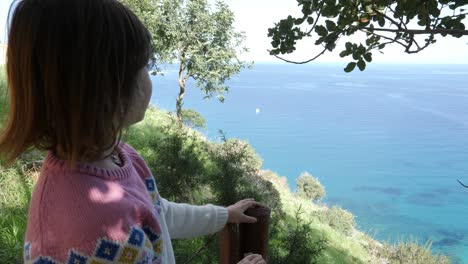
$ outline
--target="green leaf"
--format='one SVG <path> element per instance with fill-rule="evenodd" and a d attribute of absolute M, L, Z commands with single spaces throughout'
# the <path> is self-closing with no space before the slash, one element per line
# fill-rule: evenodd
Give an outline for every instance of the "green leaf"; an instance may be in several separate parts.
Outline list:
<path fill-rule="evenodd" d="M 366 67 L 366 65 L 365 61 L 361 59 L 361 60 L 358 61 L 357 65 L 360 71 L 364 71 Z"/>
<path fill-rule="evenodd" d="M 334 21 L 328 20 L 326 20 L 325 23 L 326 23 L 326 27 L 328 30 L 329 31 L 336 31 L 337 29 L 337 27 Z"/>
<path fill-rule="evenodd" d="M 316 33 L 320 36 L 322 36 L 322 37 L 327 35 L 328 33 L 327 29 L 322 25 L 317 25 L 315 29 Z"/>
<path fill-rule="evenodd" d="M 363 55 L 366 51 L 366 49 L 361 43 L 360 46 L 358 48 L 358 53 L 359 55 Z"/>
<path fill-rule="evenodd" d="M 430 14 L 435 17 L 439 17 L 441 12 L 439 8 L 438 7 L 437 1 L 433 0 L 434 1 L 429 1 L 427 5 Z"/>
<path fill-rule="evenodd" d="M 339 56 L 342 57 L 342 58 L 350 55 L 350 51 L 348 50 L 343 50 L 345 51 L 340 52 Z"/>
<path fill-rule="evenodd" d="M 382 15 L 378 15 L 377 17 L 378 23 L 380 27 L 384 27 L 385 25 L 385 19 Z"/>
<path fill-rule="evenodd" d="M 359 52 L 355 51 L 353 54 L 353 59 L 355 60 L 359 60 L 361 56 L 360 56 Z"/>
<path fill-rule="evenodd" d="M 317 40 L 315 43 L 315 45 L 319 45 L 324 42 L 325 38 L 325 36 L 321 37 L 318 39 Z"/>
<path fill-rule="evenodd" d="M 354 70 L 356 66 L 356 63 L 355 62 L 352 62 L 348 63 L 348 64 L 344 70 L 344 71 L 348 73 Z"/>
<path fill-rule="evenodd" d="M 295 25 L 299 25 L 303 23 L 305 20 L 306 19 L 301 18 L 299 19 L 295 19 L 294 23 Z"/>
<path fill-rule="evenodd" d="M 327 43 L 326 47 L 329 51 L 333 51 L 336 46 L 337 45 L 333 42 L 329 42 L 331 43 Z"/>
<path fill-rule="evenodd" d="M 336 17 L 339 13 L 339 7 L 338 9 L 336 5 L 328 5 L 328 4 L 324 6 L 322 10 L 322 15 L 325 17 L 329 18 Z"/>
<path fill-rule="evenodd" d="M 372 53 L 367 53 L 363 55 L 364 59 L 368 62 L 372 62 Z"/>

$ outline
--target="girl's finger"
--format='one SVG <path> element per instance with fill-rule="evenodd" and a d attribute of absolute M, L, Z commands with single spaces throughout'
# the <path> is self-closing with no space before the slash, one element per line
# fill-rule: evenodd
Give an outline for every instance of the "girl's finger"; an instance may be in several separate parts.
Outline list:
<path fill-rule="evenodd" d="M 243 223 L 256 223 L 257 221 L 257 219 L 256 218 L 245 215 L 242 215 L 241 220 L 240 222 Z"/>
<path fill-rule="evenodd" d="M 258 255 L 251 261 L 256 264 L 260 264 L 260 263 L 264 262 L 263 257 L 260 255 Z"/>
<path fill-rule="evenodd" d="M 261 256 L 257 254 L 250 254 L 252 255 L 248 255 L 245 259 L 251 261 L 258 259 L 259 256 L 261 259 Z"/>
<path fill-rule="evenodd" d="M 254 199 L 252 198 L 246 198 L 248 199 L 244 199 L 240 201 L 238 202 L 240 203 L 244 203 L 252 201 L 254 201 Z"/>
<path fill-rule="evenodd" d="M 244 211 L 251 207 L 256 206 L 260 206 L 260 204 L 254 201 L 251 201 L 247 202 L 241 205 L 242 210 Z"/>

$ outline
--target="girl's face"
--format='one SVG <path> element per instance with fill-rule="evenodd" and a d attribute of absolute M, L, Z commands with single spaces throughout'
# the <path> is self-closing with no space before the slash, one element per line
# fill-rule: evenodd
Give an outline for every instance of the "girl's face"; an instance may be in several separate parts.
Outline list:
<path fill-rule="evenodd" d="M 135 87 L 136 91 L 132 102 L 130 105 L 127 115 L 124 122 L 124 127 L 127 127 L 131 125 L 139 122 L 143 120 L 146 110 L 149 104 L 152 93 L 152 85 L 148 71 L 146 67 L 142 67 L 137 74 L 136 82 Z"/>

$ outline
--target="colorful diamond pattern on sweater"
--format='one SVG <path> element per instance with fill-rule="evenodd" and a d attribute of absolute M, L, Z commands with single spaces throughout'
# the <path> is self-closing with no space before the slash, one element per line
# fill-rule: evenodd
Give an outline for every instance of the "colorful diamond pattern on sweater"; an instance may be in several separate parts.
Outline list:
<path fill-rule="evenodd" d="M 26 242 L 24 246 L 24 259 L 27 261 L 31 260 L 30 259 L 30 250 L 31 244 L 28 242 Z"/>
<path fill-rule="evenodd" d="M 159 256 L 162 252 L 162 240 L 158 240 L 155 244 L 154 242 L 154 247 L 153 247 L 155 254 L 156 252 Z"/>
<path fill-rule="evenodd" d="M 113 261 L 116 257 L 120 247 L 120 245 L 114 242 L 102 239 L 99 245 L 95 255 L 96 257 L 104 259 L 109 261 Z"/>
<path fill-rule="evenodd" d="M 143 229 L 145 232 L 151 243 L 153 252 L 155 253 L 152 260 L 153 263 L 160 259 L 163 248 L 163 240 L 162 240 L 160 235 L 151 228 L 148 226 L 143 227 Z"/>
<path fill-rule="evenodd" d="M 155 181 L 153 177 L 149 177 L 145 179 L 145 184 L 148 191 L 152 192 L 156 192 L 156 186 Z"/>
<path fill-rule="evenodd" d="M 144 233 L 142 230 L 134 228 L 133 229 L 132 227 L 130 236 L 128 240 L 128 243 L 137 247 L 141 247 L 144 241 Z"/>
<path fill-rule="evenodd" d="M 32 263 L 35 264 L 57 264 L 59 263 L 54 261 L 48 257 L 44 257 L 42 256 L 38 258 Z"/>
<path fill-rule="evenodd" d="M 152 250 L 152 244 L 148 237 L 145 237 L 144 246 L 146 249 Z"/>
<path fill-rule="evenodd" d="M 69 264 L 86 264 L 88 258 L 78 253 L 71 250 L 69 254 L 69 255 L 68 259 L 66 263 Z"/>
<path fill-rule="evenodd" d="M 155 202 L 155 199 L 158 193 L 155 180 L 152 176 L 145 178 L 144 180 L 146 188 L 150 195 L 153 199 L 153 202 Z"/>
<path fill-rule="evenodd" d="M 139 251 L 138 250 L 130 247 L 124 247 L 121 252 L 119 259 L 118 257 L 118 261 L 119 263 L 128 264 L 132 264 L 136 261 L 137 255 L 138 257 Z"/>
<path fill-rule="evenodd" d="M 156 182 L 152 176 L 151 176 L 144 179 L 147 190 L 155 207 L 157 214 L 161 214 L 162 207 L 161 206 L 161 198 L 157 190 Z"/>
<path fill-rule="evenodd" d="M 161 197 L 158 195 L 156 202 L 156 205 L 160 207 L 161 205 Z"/>
<path fill-rule="evenodd" d="M 146 226 L 144 227 L 143 228 L 143 229 L 145 233 L 153 245 L 154 245 L 154 244 L 160 237 L 160 235 L 152 230 L 150 227 Z"/>
<path fill-rule="evenodd" d="M 120 243 L 103 238 L 97 241 L 93 256 L 88 256 L 72 249 L 69 251 L 67 259 L 63 264 L 107 264 L 111 263 L 134 264 L 132 263 L 146 264 L 157 263 L 156 260 L 160 260 L 161 252 L 163 244 L 159 234 L 149 227 L 145 227 L 144 229 L 135 226 L 130 229 L 128 238 L 124 243 Z M 49 257 L 43 256 L 39 256 L 33 261 L 30 260 L 31 243 L 26 242 L 24 246 L 24 259 L 26 264 L 61 264 L 62 262 L 56 261 Z"/>

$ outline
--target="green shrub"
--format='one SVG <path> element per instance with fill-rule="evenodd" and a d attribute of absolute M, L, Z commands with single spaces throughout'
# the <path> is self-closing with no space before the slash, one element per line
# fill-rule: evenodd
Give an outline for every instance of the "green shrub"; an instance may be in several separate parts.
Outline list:
<path fill-rule="evenodd" d="M 0 127 L 1 129 L 6 114 L 7 112 L 8 105 L 7 90 L 7 82 L 5 70 L 4 66 L 0 66 Z"/>
<path fill-rule="evenodd" d="M 202 115 L 201 115 L 197 112 L 195 110 L 189 109 L 183 109 L 182 112 L 182 120 L 183 124 L 189 127 L 194 128 L 206 128 L 206 122 Z"/>
<path fill-rule="evenodd" d="M 355 229 L 356 223 L 353 215 L 349 212 L 337 206 L 333 206 L 333 207 L 328 209 L 316 212 L 315 214 L 319 221 L 346 235 L 351 235 Z"/>
<path fill-rule="evenodd" d="M 227 206 L 245 198 L 251 197 L 264 204 L 270 208 L 275 216 L 282 214 L 279 194 L 272 184 L 257 175 L 261 166 L 261 160 L 249 144 L 240 140 L 224 138 L 222 142 L 215 143 L 207 141 L 202 135 L 185 127 L 181 129 L 173 117 L 168 113 L 152 108 L 147 111 L 147 116 L 143 122 L 129 129 L 125 134 L 124 140 L 130 144 L 141 154 L 152 171 L 158 184 L 158 188 L 162 196 L 177 201 L 201 204 L 210 203 Z M 192 257 L 202 247 L 200 254 L 190 263 L 217 263 L 218 258 L 217 253 L 219 249 L 215 238 L 206 243 L 211 237 L 204 237 L 185 240 L 174 240 L 174 248 L 177 261 L 183 263 Z"/>
<path fill-rule="evenodd" d="M 313 263 L 318 263 L 318 260 L 326 248 L 327 241 L 323 237 L 317 230 L 312 229 L 311 223 L 304 223 L 300 216 L 301 212 L 301 208 L 298 208 L 295 218 L 287 216 L 271 224 L 269 256 L 268 263 L 273 264 L 302 263 L 306 264 Z"/>
<path fill-rule="evenodd" d="M 450 264 L 451 262 L 449 258 L 445 256 L 441 255 L 433 255 L 431 252 L 432 243 L 429 241 L 423 245 L 421 245 L 413 239 L 409 241 L 405 242 L 401 242 L 395 245 L 385 243 L 382 252 L 383 257 L 389 260 L 389 264 L 411 263 L 412 264 Z"/>
<path fill-rule="evenodd" d="M 271 209 L 271 223 L 279 222 L 279 217 L 283 215 L 279 193 L 273 186 L 271 182 L 265 180 L 258 175 L 262 163 L 260 158 L 249 144 L 243 141 L 236 139 L 226 139 L 223 134 L 223 140 L 219 143 L 210 142 L 206 145 L 208 150 L 209 156 L 205 172 L 207 176 L 209 184 L 210 192 L 211 197 L 207 197 L 206 201 L 215 204 L 228 206 L 244 198 L 252 198 Z M 219 250 L 219 246 L 216 242 L 216 236 L 211 243 L 202 245 L 203 251 L 194 263 L 219 263 L 217 253 Z M 178 247 L 177 251 L 183 252 L 186 250 Z M 206 237 L 205 242 L 206 244 L 210 237 Z M 183 242 L 177 242 L 179 247 Z"/>
<path fill-rule="evenodd" d="M 32 171 L 27 169 L 25 174 L 22 172 L 23 168 L 21 161 L 17 161 L 11 168 L 4 168 L 0 167 L 0 227 L 0 263 L 22 263 L 22 257 L 24 238 L 27 222 L 27 216 L 31 194 L 33 186 L 33 181 L 31 177 Z"/>
<path fill-rule="evenodd" d="M 205 176 L 205 164 L 207 160 L 206 146 L 207 142 L 199 135 L 196 132 L 185 127 L 180 129 L 175 119 L 171 116 L 166 114 L 164 119 L 155 119 L 152 115 L 160 115 L 164 116 L 164 114 L 155 109 L 148 109 L 149 118 L 138 125 L 130 128 L 126 133 L 124 139 L 140 153 L 153 173 L 158 185 L 158 188 L 162 196 L 176 202 L 187 202 L 192 203 L 201 202 L 197 194 L 207 183 L 207 179 Z"/>
<path fill-rule="evenodd" d="M 314 201 L 318 201 L 322 199 L 325 195 L 325 190 L 317 178 L 314 177 L 307 172 L 303 172 L 296 180 L 296 186 L 298 194 L 301 196 Z"/>
<path fill-rule="evenodd" d="M 261 161 L 250 145 L 245 142 L 235 139 L 224 139 L 223 143 L 212 143 L 208 145 L 210 156 L 210 163 L 207 172 L 209 174 L 210 186 L 214 193 L 216 198 L 216 203 L 227 206 L 252 195 L 259 196 L 258 190 L 252 184 L 252 179 L 257 173 L 261 165 Z M 258 199 L 260 197 L 251 197 Z"/>
<path fill-rule="evenodd" d="M 200 237 L 190 239 L 172 240 L 176 262 L 177 263 L 204 264 L 215 264 L 219 263 L 218 251 L 219 251 L 217 239 L 218 239 L 218 235 L 212 235 L 208 236 Z"/>

